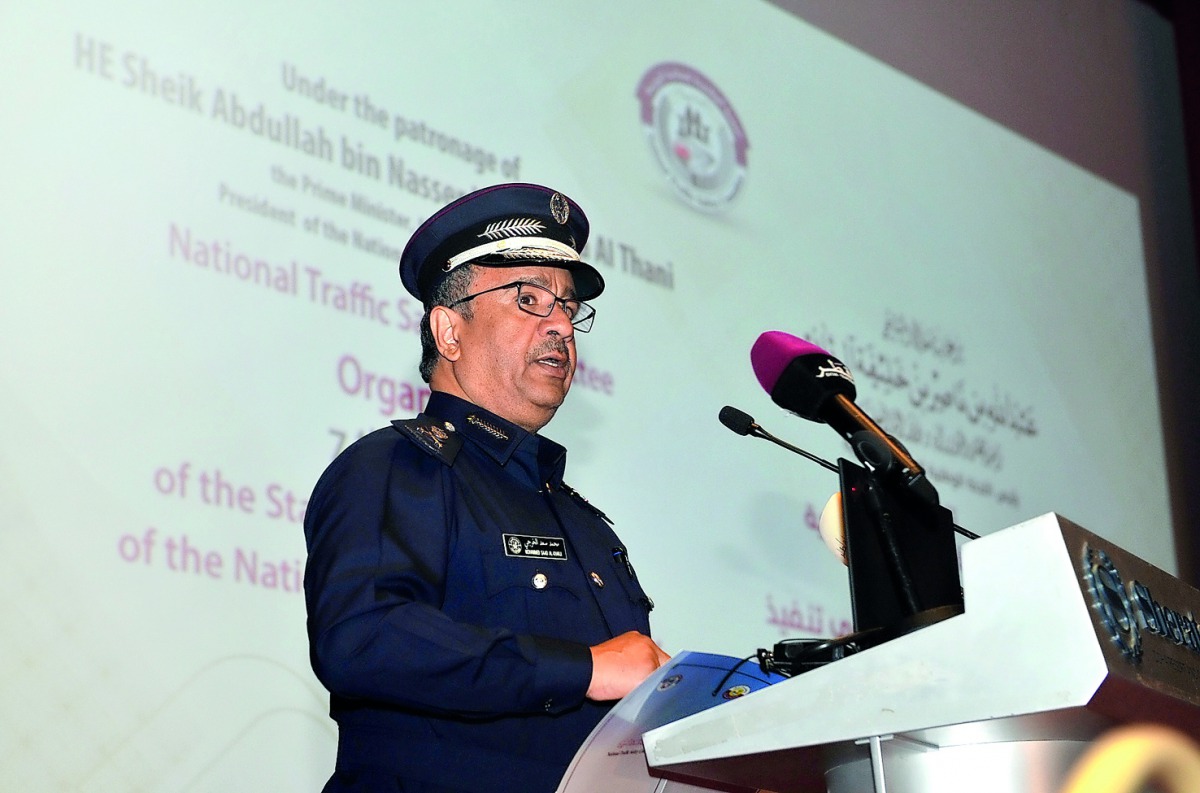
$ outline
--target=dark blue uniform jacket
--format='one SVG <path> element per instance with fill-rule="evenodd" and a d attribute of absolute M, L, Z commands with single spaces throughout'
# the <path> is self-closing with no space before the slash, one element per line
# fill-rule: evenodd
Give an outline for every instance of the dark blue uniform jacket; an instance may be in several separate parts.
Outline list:
<path fill-rule="evenodd" d="M 331 715 L 339 724 L 338 766 L 326 790 L 481 791 L 553 791 L 576 749 L 608 708 L 584 698 L 591 676 L 590 646 L 630 630 L 649 634 L 649 603 L 608 520 L 562 482 L 566 449 L 456 397 L 435 391 L 421 417 L 372 432 L 344 451 L 321 476 L 306 511 L 305 530 L 309 553 L 305 579 L 311 658 L 316 674 L 331 692 Z"/>

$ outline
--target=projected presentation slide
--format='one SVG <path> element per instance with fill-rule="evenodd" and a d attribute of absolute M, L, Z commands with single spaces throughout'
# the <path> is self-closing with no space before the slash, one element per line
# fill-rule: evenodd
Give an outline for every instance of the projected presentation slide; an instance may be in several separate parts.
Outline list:
<path fill-rule="evenodd" d="M 303 512 L 314 482 L 335 455 L 364 433 L 420 412 L 430 392 L 418 374 L 420 305 L 402 289 L 396 263 L 411 231 L 446 202 L 473 189 L 508 180 L 546 184 L 578 201 L 592 221 L 586 256 L 607 279 L 592 332 L 578 338 L 579 363 L 572 394 L 544 434 L 569 448 L 566 480 L 613 520 L 655 608 L 655 636 L 669 652 L 692 650 L 742 657 L 786 637 L 835 636 L 852 630 L 845 568 L 818 537 L 817 519 L 838 478 L 777 446 L 730 433 L 716 419 L 724 404 L 746 411 L 770 432 L 829 460 L 853 455 L 834 430 L 778 409 L 754 378 L 748 351 L 763 331 L 780 330 L 829 350 L 854 375 L 860 406 L 909 448 L 961 525 L 983 535 L 1052 510 L 1171 570 L 1173 553 L 1153 367 L 1137 200 L 1118 188 L 767 3 L 686 2 L 554 4 L 552 12 L 500 13 L 473 3 L 359 4 L 48 2 L 0 9 L 4 93 L 0 407 L 5 439 L 0 451 L 0 626 L 0 709 L 10 715 L 0 747 L 2 775 L 15 790 L 316 790 L 332 769 L 337 737 L 324 690 L 311 673 L 305 629 Z"/>

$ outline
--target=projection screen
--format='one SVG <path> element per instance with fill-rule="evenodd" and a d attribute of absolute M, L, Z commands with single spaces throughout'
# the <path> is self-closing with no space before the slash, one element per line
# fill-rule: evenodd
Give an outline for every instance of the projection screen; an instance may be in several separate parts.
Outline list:
<path fill-rule="evenodd" d="M 745 656 L 786 636 L 833 636 L 851 629 L 845 569 L 824 547 L 814 527 L 837 478 L 778 447 L 727 432 L 715 418 L 723 404 L 746 410 L 770 431 L 832 461 L 850 452 L 834 431 L 777 409 L 751 373 L 748 349 L 763 330 L 782 330 L 827 348 L 855 374 L 860 404 L 922 462 L 960 525 L 984 534 L 1054 510 L 1171 571 L 1174 553 L 1153 356 L 1139 203 L 1135 195 L 769 3 L 686 2 L 514 4 L 505 14 L 484 3 L 369 4 L 123 2 L 8 4 L 0 12 L 0 60 L 4 67 L 3 333 L 0 574 L 7 650 L 0 654 L 0 707 L 11 716 L 0 749 L 5 784 L 31 791 L 317 789 L 332 767 L 336 732 L 308 663 L 303 596 L 303 508 L 315 479 L 336 453 L 365 432 L 419 412 L 428 393 L 417 372 L 419 305 L 401 289 L 395 264 L 409 233 L 447 200 L 501 180 L 546 183 L 578 200 L 593 224 L 587 255 L 608 280 L 593 332 L 579 339 L 579 374 L 566 404 L 544 433 L 570 448 L 567 480 L 613 519 L 656 606 L 652 620 L 662 646 Z"/>

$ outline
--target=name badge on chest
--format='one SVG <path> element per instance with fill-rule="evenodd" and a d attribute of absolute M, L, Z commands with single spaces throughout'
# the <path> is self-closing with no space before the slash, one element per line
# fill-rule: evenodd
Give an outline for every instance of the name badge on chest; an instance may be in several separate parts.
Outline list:
<path fill-rule="evenodd" d="M 524 557 L 555 560 L 567 560 L 566 546 L 564 538 L 514 534 L 504 533 L 502 537 L 506 556 L 515 557 Z"/>

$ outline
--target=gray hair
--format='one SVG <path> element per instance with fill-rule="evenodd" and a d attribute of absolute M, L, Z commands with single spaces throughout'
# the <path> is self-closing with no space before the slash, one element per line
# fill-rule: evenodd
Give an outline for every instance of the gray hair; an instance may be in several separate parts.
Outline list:
<path fill-rule="evenodd" d="M 448 306 L 468 295 L 477 273 L 477 266 L 469 264 L 464 264 L 455 269 L 435 287 L 425 304 L 425 311 L 420 322 L 420 337 L 422 349 L 422 355 L 419 367 L 420 375 L 427 384 L 439 360 L 439 354 L 432 333 L 430 323 L 430 309 L 436 306 Z M 463 318 L 468 321 L 473 318 L 472 305 L 468 301 L 456 309 Z"/>

